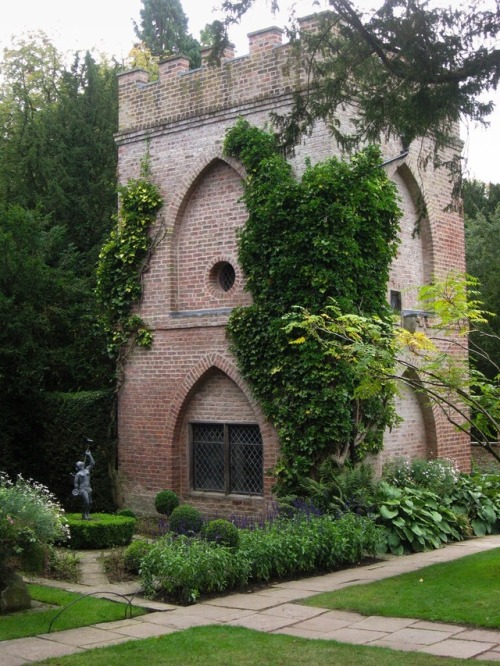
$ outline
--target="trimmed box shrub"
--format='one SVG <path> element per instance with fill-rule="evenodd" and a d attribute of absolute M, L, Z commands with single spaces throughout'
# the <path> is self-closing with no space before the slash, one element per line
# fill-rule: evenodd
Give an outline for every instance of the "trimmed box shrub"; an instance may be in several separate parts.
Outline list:
<path fill-rule="evenodd" d="M 134 511 L 130 510 L 132 509 L 123 508 L 116 511 L 116 515 L 132 517 L 133 518 L 137 518 L 137 516 Z"/>
<path fill-rule="evenodd" d="M 66 514 L 71 537 L 69 543 L 71 549 L 96 549 L 109 548 L 119 546 L 124 546 L 130 544 L 134 533 L 136 521 L 133 517 L 99 513 L 91 515 L 91 520 L 83 520 L 80 514 Z"/>
<path fill-rule="evenodd" d="M 156 496 L 154 501 L 155 507 L 158 513 L 165 515 L 170 516 L 173 510 L 179 506 L 179 500 L 177 494 L 171 490 L 164 490 L 159 492 Z"/>
<path fill-rule="evenodd" d="M 222 546 L 235 549 L 238 548 L 240 540 L 239 531 L 235 525 L 224 519 L 218 519 L 210 521 L 203 526 L 201 532 L 201 536 L 206 540 Z"/>
<path fill-rule="evenodd" d="M 143 539 L 137 539 L 132 542 L 125 550 L 123 557 L 124 557 L 124 565 L 126 570 L 131 573 L 138 574 L 141 566 L 142 561 L 147 555 L 153 547 L 153 544 Z"/>
<path fill-rule="evenodd" d="M 169 524 L 170 530 L 175 533 L 178 534 L 194 535 L 199 533 L 203 524 L 203 518 L 201 512 L 191 505 L 185 504 L 174 509 L 170 515 Z"/>

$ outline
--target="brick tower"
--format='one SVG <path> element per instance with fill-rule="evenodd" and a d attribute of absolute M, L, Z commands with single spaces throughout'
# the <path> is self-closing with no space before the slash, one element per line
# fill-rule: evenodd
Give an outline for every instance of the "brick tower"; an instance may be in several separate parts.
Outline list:
<path fill-rule="evenodd" d="M 119 182 L 139 177 L 141 160 L 148 153 L 153 181 L 160 187 L 165 203 L 154 230 L 162 236 L 144 278 L 143 298 L 138 312 L 155 334 L 152 349 L 135 348 L 127 359 L 119 400 L 119 464 L 126 504 L 140 511 L 152 511 L 155 493 L 168 487 L 209 514 L 262 514 L 270 507 L 272 480 L 267 473 L 278 457 L 279 445 L 273 426 L 266 421 L 241 376 L 228 349 L 225 327 L 232 308 L 251 302 L 237 258 L 236 233 L 248 216 L 241 199 L 243 166 L 221 154 L 225 133 L 241 115 L 254 125 L 265 126 L 271 111 L 283 112 L 290 108 L 292 92 L 300 75 L 290 65 L 290 46 L 282 43 L 282 31 L 275 27 L 249 34 L 249 54 L 236 58 L 229 50 L 219 66 L 207 66 L 190 71 L 185 57 L 172 57 L 160 64 L 159 80 L 150 82 L 145 71 L 128 71 L 119 76 Z M 446 209 L 452 193 L 446 169 L 419 168 L 421 156 L 433 148 L 426 142 L 414 142 L 405 158 L 392 161 L 385 169 L 398 187 L 403 211 L 401 249 L 392 266 L 388 297 L 405 312 L 416 307 L 414 287 L 453 270 L 464 271 L 463 222 L 457 213 Z M 408 389 L 398 398 L 398 410 L 404 422 L 386 437 L 386 446 L 376 465 L 394 455 L 452 458 L 465 471 L 471 462 L 468 437 L 455 431 L 440 414 Z M 291 164 L 300 177 L 306 156 L 314 163 L 340 152 L 321 122 L 298 148 Z M 381 145 L 385 159 L 400 155 L 402 145 L 395 140 Z M 420 235 L 413 234 L 421 199 L 425 202 L 426 217 L 420 223 Z M 312 29 L 314 17 L 302 20 L 303 30 Z M 443 158 L 448 158 L 461 149 L 458 141 Z"/>

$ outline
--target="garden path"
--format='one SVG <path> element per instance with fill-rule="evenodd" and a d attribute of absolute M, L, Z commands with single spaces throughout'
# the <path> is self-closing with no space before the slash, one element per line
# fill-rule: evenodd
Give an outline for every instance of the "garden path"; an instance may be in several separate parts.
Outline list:
<path fill-rule="evenodd" d="M 137 603 L 150 609 L 150 613 L 140 617 L 25 638 L 0 642 L 0 663 L 4 666 L 20 666 L 44 659 L 133 640 L 164 635 L 195 626 L 214 624 L 241 626 L 270 633 L 282 633 L 300 637 L 328 639 L 348 643 L 390 647 L 394 649 L 467 659 L 500 661 L 500 632 L 406 618 L 365 617 L 355 613 L 302 606 L 294 602 L 324 591 L 330 591 L 352 585 L 369 582 L 420 569 L 433 563 L 449 561 L 474 553 L 500 547 L 500 534 L 451 544 L 439 550 L 399 557 L 393 557 L 364 566 L 300 580 L 278 583 L 253 593 L 233 594 L 208 600 L 193 606 L 182 607 L 139 599 L 137 583 L 109 584 L 100 569 L 99 554 L 86 552 L 82 559 L 82 584 L 46 583 L 73 591 L 117 599 L 117 594 L 134 596 Z"/>

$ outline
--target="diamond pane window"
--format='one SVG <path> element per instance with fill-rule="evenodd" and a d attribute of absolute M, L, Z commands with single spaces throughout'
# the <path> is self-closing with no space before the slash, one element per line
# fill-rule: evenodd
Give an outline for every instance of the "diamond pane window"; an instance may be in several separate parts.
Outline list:
<path fill-rule="evenodd" d="M 196 489 L 202 489 L 210 491 L 224 491 L 225 487 L 224 460 L 225 456 L 224 447 L 224 426 L 217 424 L 198 424 L 193 426 L 193 487 Z"/>
<path fill-rule="evenodd" d="M 217 492 L 261 495 L 263 491 L 263 451 L 261 434 L 258 425 L 214 424 L 204 424 L 191 424 L 192 452 L 192 483 L 193 489 Z"/>
<path fill-rule="evenodd" d="M 221 268 L 219 275 L 219 280 L 221 288 L 226 292 L 230 290 L 234 286 L 236 276 L 235 271 L 232 265 L 228 263 L 224 263 Z"/>

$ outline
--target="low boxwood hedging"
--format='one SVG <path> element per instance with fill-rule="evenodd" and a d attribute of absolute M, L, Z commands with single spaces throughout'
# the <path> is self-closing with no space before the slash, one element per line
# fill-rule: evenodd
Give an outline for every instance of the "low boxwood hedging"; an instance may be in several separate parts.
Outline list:
<path fill-rule="evenodd" d="M 91 520 L 83 520 L 80 514 L 66 514 L 71 536 L 68 543 L 71 548 L 76 549 L 100 549 L 127 545 L 131 542 L 135 527 L 136 519 L 132 517 L 109 514 L 96 513 L 91 515 Z"/>
<path fill-rule="evenodd" d="M 279 578 L 330 571 L 338 567 L 357 563 L 368 555 L 374 555 L 381 538 L 381 530 L 368 518 L 348 514 L 336 520 L 328 516 L 304 517 L 276 521 L 254 530 L 240 530 L 240 549 L 231 549 L 203 539 L 169 535 L 157 541 L 143 560 L 141 566 L 141 577 L 145 592 L 150 598 L 158 594 L 186 603 L 193 603 L 203 594 L 225 591 L 247 585 L 249 581 L 268 581 L 273 578 Z"/>

